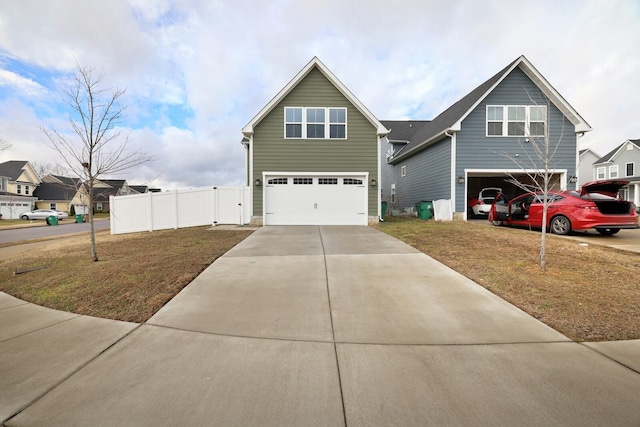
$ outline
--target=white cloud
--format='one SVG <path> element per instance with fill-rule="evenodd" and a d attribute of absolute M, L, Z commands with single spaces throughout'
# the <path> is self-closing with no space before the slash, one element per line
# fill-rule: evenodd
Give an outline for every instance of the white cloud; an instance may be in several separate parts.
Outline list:
<path fill-rule="evenodd" d="M 0 11 L 0 54 L 17 63 L 45 70 L 61 78 L 73 70 L 72 55 L 81 63 L 105 70 L 108 85 L 128 89 L 125 100 L 130 125 L 138 128 L 131 133 L 131 141 L 153 154 L 158 160 L 130 173 L 138 179 L 172 187 L 238 183 L 244 179 L 244 150 L 240 143 L 240 129 L 316 54 L 369 109 L 381 119 L 431 119 L 523 53 L 594 128 L 582 141 L 603 154 L 626 139 L 640 137 L 636 115 L 640 89 L 638 47 L 640 43 L 640 7 L 636 1 L 542 1 L 523 3 L 503 0 L 435 2 L 407 0 L 392 3 L 381 1 L 332 0 L 321 3 L 308 1 L 192 0 L 112 0 L 108 5 L 80 0 L 25 0 L 5 3 Z M 0 74 L 0 135 L 14 143 L 14 152 L 40 159 L 42 151 L 37 125 L 40 121 L 59 120 L 63 125 L 65 114 L 59 112 L 54 88 L 34 77 L 9 67 Z M 180 109 L 191 115 L 184 127 L 171 115 Z M 26 96 L 24 100 L 7 91 L 9 85 Z"/>

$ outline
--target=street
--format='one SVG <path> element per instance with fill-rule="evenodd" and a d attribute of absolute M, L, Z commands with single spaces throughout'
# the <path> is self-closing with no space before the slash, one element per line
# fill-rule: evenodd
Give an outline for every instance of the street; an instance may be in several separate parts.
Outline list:
<path fill-rule="evenodd" d="M 0 243 L 7 243 L 19 241 L 38 239 L 57 236 L 63 236 L 71 234 L 86 232 L 90 231 L 90 225 L 88 222 L 84 223 L 76 223 L 71 219 L 62 220 L 59 226 L 44 226 L 9 229 L 4 230 L 0 229 Z M 94 229 L 97 231 L 104 230 L 108 230 L 110 226 L 110 221 L 106 220 L 94 221 Z"/>

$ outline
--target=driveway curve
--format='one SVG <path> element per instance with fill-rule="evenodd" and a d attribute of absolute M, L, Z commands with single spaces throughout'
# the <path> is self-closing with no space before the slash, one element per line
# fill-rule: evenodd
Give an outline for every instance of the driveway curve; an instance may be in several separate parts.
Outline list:
<path fill-rule="evenodd" d="M 305 227 L 262 227 L 214 263 L 144 325 L 94 320 L 96 331 L 84 358 L 76 357 L 75 367 L 59 377 L 42 375 L 43 392 L 12 401 L 12 410 L 1 414 L 7 426 L 38 425 L 335 425 L 600 425 L 637 426 L 640 420 L 637 392 L 640 388 L 640 366 L 627 356 L 640 348 L 640 343 L 632 343 L 618 358 L 605 356 L 607 347 L 577 344 L 478 285 L 400 241 L 368 227 L 309 226 Z M 74 316 L 58 318 L 54 325 L 39 324 L 0 339 L 0 363 L 7 359 L 7 351 L 23 351 L 22 359 L 41 350 L 35 337 L 50 343 L 65 323 L 89 320 Z M 0 318 L 13 319 L 19 309 L 29 309 L 16 301 L 8 302 L 4 310 L 0 298 Z M 16 358 L 10 367 L 0 364 L 0 371 L 21 368 Z M 96 337 L 109 333 L 111 338 L 96 342 Z M 0 406 L 9 393 L 0 392 Z M 47 364 L 34 370 L 47 372 Z M 11 385 L 20 390 L 17 379 Z"/>

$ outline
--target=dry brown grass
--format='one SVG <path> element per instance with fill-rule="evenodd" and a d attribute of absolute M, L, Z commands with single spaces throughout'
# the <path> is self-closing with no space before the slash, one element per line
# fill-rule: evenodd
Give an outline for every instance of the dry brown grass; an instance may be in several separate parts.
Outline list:
<path fill-rule="evenodd" d="M 0 290 L 29 302 L 56 309 L 93 316 L 133 322 L 144 322 L 217 258 L 248 236 L 252 231 L 240 230 L 222 230 L 208 231 L 204 227 L 170 230 L 118 236 L 112 236 L 103 233 L 98 235 L 98 248 L 99 262 L 92 262 L 87 237 L 76 243 L 36 252 L 28 257 L 23 256 L 0 263 Z M 48 268 L 17 275 L 13 275 L 15 270 L 48 265 Z"/>
<path fill-rule="evenodd" d="M 550 326 L 576 341 L 640 339 L 640 258 L 638 254 L 595 245 L 581 246 L 579 242 L 550 235 L 547 239 L 547 273 L 543 273 L 539 266 L 540 232 L 489 226 L 463 221 L 446 222 L 422 221 L 415 219 L 393 219 L 378 226 L 380 230 L 400 239 L 466 276 Z"/>

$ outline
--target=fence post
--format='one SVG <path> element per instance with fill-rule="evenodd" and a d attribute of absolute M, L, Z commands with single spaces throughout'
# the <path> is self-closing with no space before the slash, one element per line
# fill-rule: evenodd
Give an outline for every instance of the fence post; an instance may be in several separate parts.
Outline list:
<path fill-rule="evenodd" d="M 114 196 L 110 195 L 109 198 L 110 213 L 109 217 L 110 221 L 110 234 L 115 234 L 115 215 L 113 214 L 114 202 Z"/>
<path fill-rule="evenodd" d="M 146 193 L 148 194 L 148 198 L 149 200 L 148 204 L 149 208 L 149 230 L 150 232 L 154 230 L 153 221 L 153 202 L 152 198 L 153 192 L 148 191 L 150 192 Z"/>
<path fill-rule="evenodd" d="M 178 229 L 179 225 L 179 220 L 178 216 L 179 212 L 178 201 L 178 189 L 176 189 L 174 193 L 174 197 L 175 215 L 175 220 L 174 229 Z"/>

